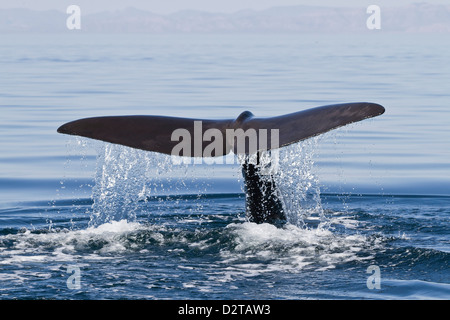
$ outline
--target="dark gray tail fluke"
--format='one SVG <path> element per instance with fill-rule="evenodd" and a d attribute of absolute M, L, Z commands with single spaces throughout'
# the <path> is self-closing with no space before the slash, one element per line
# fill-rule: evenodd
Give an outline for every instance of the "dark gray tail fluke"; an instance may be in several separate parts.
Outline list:
<path fill-rule="evenodd" d="M 182 149 L 176 155 L 193 157 L 222 156 L 232 151 L 236 154 L 251 154 L 259 151 L 279 148 L 326 132 L 345 125 L 383 114 L 385 110 L 381 105 L 370 103 L 348 103 L 318 107 L 281 116 L 266 118 L 256 118 L 249 111 L 243 112 L 236 120 L 208 120 L 146 115 L 136 116 L 119 116 L 99 117 L 82 119 L 67 123 L 58 128 L 59 133 L 81 136 L 139 149 L 167 154 L 174 154 L 174 148 L 178 145 L 182 137 L 188 136 L 192 141 L 185 141 L 190 147 Z M 256 143 L 253 147 L 245 146 L 239 149 L 239 138 L 249 142 L 254 137 Z M 211 151 L 205 154 L 204 150 L 209 144 Z M 214 142 L 214 148 L 210 147 Z"/>
<path fill-rule="evenodd" d="M 345 125 L 383 114 L 385 110 L 381 105 L 370 103 L 348 103 L 320 107 L 276 117 L 266 118 L 254 118 L 252 113 L 245 111 L 236 120 L 208 120 L 155 116 L 119 116 L 88 118 L 67 123 L 57 129 L 59 133 L 81 136 L 139 149 L 172 155 L 196 157 L 224 156 L 232 151 L 236 154 L 256 155 L 258 162 L 262 151 L 272 150 L 295 143 Z M 246 209 L 249 220 L 256 223 L 271 223 L 277 225 L 286 221 L 286 215 L 281 201 L 277 195 L 278 189 L 271 174 L 263 173 L 261 166 L 249 160 L 250 156 L 245 158 L 242 166 L 246 192 Z"/>

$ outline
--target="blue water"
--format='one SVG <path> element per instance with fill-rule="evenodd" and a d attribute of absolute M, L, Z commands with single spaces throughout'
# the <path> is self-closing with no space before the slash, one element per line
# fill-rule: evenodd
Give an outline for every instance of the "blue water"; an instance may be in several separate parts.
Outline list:
<path fill-rule="evenodd" d="M 50 35 L 0 35 L 0 299 L 450 299 L 449 257 L 450 160 L 450 39 L 444 35 L 367 34 L 363 35 L 107 35 L 78 34 Z M 89 116 L 135 114 L 145 114 L 208 118 L 234 118 L 246 109 L 258 116 L 273 116 L 317 106 L 352 101 L 372 101 L 386 106 L 386 114 L 283 149 L 279 178 L 285 204 L 289 209 L 289 224 L 280 229 L 268 224 L 257 225 L 246 221 L 239 165 L 175 165 L 165 156 L 57 134 L 55 128 L 68 121 Z M 374 275 L 369 266 L 375 266 L 380 272 Z"/>

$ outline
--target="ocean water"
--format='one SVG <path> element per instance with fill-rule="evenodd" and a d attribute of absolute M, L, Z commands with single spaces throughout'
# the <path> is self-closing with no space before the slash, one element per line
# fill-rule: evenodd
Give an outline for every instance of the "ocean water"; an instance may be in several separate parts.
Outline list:
<path fill-rule="evenodd" d="M 450 39 L 445 35 L 425 35 L 372 33 L 351 35 L 104 35 L 74 33 L 57 35 L 0 35 L 0 299 L 422 299 L 450 299 L 449 261 L 450 257 L 449 217 L 450 213 Z M 382 104 L 387 110 L 382 116 L 354 124 L 280 150 L 280 170 L 277 176 L 290 223 L 283 227 L 248 222 L 244 214 L 245 201 L 239 164 L 209 164 L 176 165 L 169 157 L 55 133 L 60 124 L 80 118 L 105 115 L 144 114 L 208 118 L 235 118 L 246 109 L 258 116 L 274 116 L 322 105 L 365 100 Z"/>

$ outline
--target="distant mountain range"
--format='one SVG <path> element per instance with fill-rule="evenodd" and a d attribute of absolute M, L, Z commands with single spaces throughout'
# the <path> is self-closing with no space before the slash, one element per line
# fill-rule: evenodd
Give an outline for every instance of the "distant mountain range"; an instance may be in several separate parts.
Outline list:
<path fill-rule="evenodd" d="M 128 8 L 118 11 L 81 15 L 81 28 L 78 32 L 113 33 L 152 33 L 156 34 L 165 33 L 344 33 L 369 32 L 366 22 L 370 15 L 366 11 L 367 7 L 355 8 L 304 6 L 292 6 L 288 7 L 276 7 L 260 11 L 248 10 L 239 11 L 231 14 L 194 11 L 181 11 L 173 14 L 161 15 L 133 8 Z M 438 33 L 450 33 L 450 5 L 434 5 L 422 3 L 400 7 L 381 7 L 381 32 Z M 35 11 L 27 9 L 5 9 L 0 11 L 0 33 L 32 33 L 72 32 L 66 27 L 66 21 L 69 15 L 63 12 L 54 10 L 46 11 Z"/>

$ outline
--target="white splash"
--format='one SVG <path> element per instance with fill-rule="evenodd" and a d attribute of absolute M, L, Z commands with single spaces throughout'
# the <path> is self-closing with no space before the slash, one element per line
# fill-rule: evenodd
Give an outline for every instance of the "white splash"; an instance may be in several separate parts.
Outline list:
<path fill-rule="evenodd" d="M 324 271 L 335 268 L 339 265 L 354 261 L 363 261 L 373 258 L 371 249 L 377 244 L 362 235 L 337 234 L 323 228 L 307 229 L 288 224 L 283 229 L 267 223 L 258 224 L 248 222 L 240 224 L 229 224 L 226 229 L 232 235 L 233 245 L 226 249 L 221 250 L 222 263 L 228 266 L 229 278 L 249 277 L 268 272 L 280 271 L 297 272 L 304 270 Z M 245 266 L 251 263 L 251 270 Z"/>
<path fill-rule="evenodd" d="M 155 157 L 143 152 L 113 144 L 102 144 L 98 151 L 96 174 L 92 197 L 94 202 L 93 204 L 90 224 L 91 226 L 112 221 L 118 221 L 124 219 L 131 221 L 135 220 L 137 208 L 135 204 L 141 200 L 145 200 L 146 194 L 146 175 L 148 167 L 155 163 Z"/>
<path fill-rule="evenodd" d="M 317 149 L 319 138 L 315 137 L 299 143 L 282 148 L 279 152 L 279 165 L 274 177 L 275 182 L 280 190 L 279 195 L 287 214 L 288 222 L 299 227 L 306 227 L 307 220 L 318 219 L 321 227 L 327 228 L 327 219 L 321 203 L 319 181 L 314 171 L 314 157 Z"/>
<path fill-rule="evenodd" d="M 92 192 L 93 203 L 91 217 L 89 226 L 97 226 L 104 223 L 122 220 L 135 221 L 137 213 L 140 209 L 142 204 L 147 202 L 150 197 L 161 195 L 173 196 L 183 193 L 195 193 L 200 194 L 207 191 L 207 179 L 200 181 L 206 177 L 194 173 L 196 165 L 191 165 L 182 163 L 174 164 L 169 155 L 142 151 L 118 145 L 104 143 L 98 147 L 97 166 L 95 180 L 95 185 Z M 195 185 L 193 190 L 188 189 Z M 159 206 L 163 205 L 160 201 Z"/>
<path fill-rule="evenodd" d="M 84 255 L 83 259 L 90 260 L 107 259 L 111 258 L 103 255 L 107 253 L 120 253 L 128 250 L 126 238 L 128 234 L 142 230 L 144 226 L 138 223 L 128 222 L 125 220 L 108 222 L 97 227 L 89 227 L 85 229 L 77 230 L 52 230 L 48 232 L 38 233 L 28 230 L 15 234 L 11 234 L 0 237 L 0 243 L 4 242 L 8 242 L 14 243 L 14 246 L 6 250 L 0 252 L 0 265 L 14 265 L 20 263 L 40 262 L 44 263 L 55 262 L 69 262 L 79 260 L 84 253 L 88 252 L 92 254 Z M 50 247 L 52 251 L 50 255 L 48 251 Z"/>
<path fill-rule="evenodd" d="M 137 212 L 142 204 L 151 196 L 163 194 L 170 196 L 181 193 L 182 189 L 187 193 L 198 193 L 207 192 L 208 180 L 214 173 L 213 168 L 220 165 L 196 165 L 181 163 L 175 166 L 170 156 L 151 152 L 145 152 L 117 145 L 104 143 L 97 150 L 98 155 L 95 182 L 92 195 L 94 203 L 92 209 L 90 226 L 95 226 L 112 221 L 118 221 L 124 219 L 128 221 L 135 221 Z M 275 182 L 279 189 L 278 196 L 281 200 L 287 213 L 288 222 L 299 227 L 306 227 L 306 222 L 316 219 L 321 227 L 327 227 L 327 219 L 321 204 L 319 183 L 313 169 L 314 157 L 318 143 L 318 138 L 313 138 L 305 141 L 282 148 L 276 153 L 278 157 L 277 169 L 273 175 Z M 189 190 L 188 182 L 203 180 L 203 190 Z"/>

